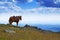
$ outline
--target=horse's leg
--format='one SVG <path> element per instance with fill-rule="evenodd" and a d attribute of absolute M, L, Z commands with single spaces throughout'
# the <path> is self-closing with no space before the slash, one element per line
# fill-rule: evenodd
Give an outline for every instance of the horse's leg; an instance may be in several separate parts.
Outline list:
<path fill-rule="evenodd" d="M 17 24 L 18 27 L 18 22 L 16 22 Z"/>
<path fill-rule="evenodd" d="M 9 24 L 12 25 L 12 21 L 10 21 Z"/>

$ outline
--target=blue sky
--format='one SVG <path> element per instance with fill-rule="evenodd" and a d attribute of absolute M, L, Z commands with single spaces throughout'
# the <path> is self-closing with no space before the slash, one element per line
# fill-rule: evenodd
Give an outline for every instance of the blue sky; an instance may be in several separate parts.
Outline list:
<path fill-rule="evenodd" d="M 17 1 L 17 5 L 22 6 L 22 8 L 26 7 L 27 8 L 31 8 L 44 6 L 45 7 L 54 7 L 59 8 L 60 6 L 60 0 L 26 0 L 28 1 L 24 0 L 15 0 Z"/>
<path fill-rule="evenodd" d="M 33 2 L 29 3 L 22 4 L 24 3 L 18 4 L 16 5 L 19 6 L 24 9 L 29 9 L 38 7 L 37 3 Z"/>
<path fill-rule="evenodd" d="M 26 2 L 23 1 L 19 2 L 20 1 L 16 2 L 17 7 L 18 6 L 19 6 L 24 9 L 27 9 L 36 8 L 40 6 L 36 3 L 37 2 L 33 0 L 31 1 L 29 0 Z"/>
<path fill-rule="evenodd" d="M 31 8 L 42 7 L 40 6 L 45 7 L 54 7 L 59 8 L 60 6 L 60 0 L 6 0 L 9 2 L 13 2 L 18 6 L 24 9 L 29 9 Z M 4 1 L 5 0 L 0 0 L 0 1 Z"/>
<path fill-rule="evenodd" d="M 24 1 L 20 0 L 11 0 L 13 1 L 9 0 L 5 3 L 3 2 L 1 2 L 1 0 L 0 1 L 0 23 L 9 23 L 8 22 L 9 17 L 14 15 L 17 16 L 15 15 L 20 15 L 24 18 L 23 19 L 21 22 L 23 25 L 23 23 L 27 24 L 31 23 L 36 24 L 36 23 L 41 24 L 60 24 L 60 8 L 57 7 L 60 7 L 60 6 L 52 6 L 55 5 L 60 5 L 60 1 L 53 1 L 54 4 L 52 4 L 47 0 L 43 0 L 40 2 L 41 1 L 37 2 L 35 1 L 37 0 L 27 0 L 29 1 L 22 0 Z M 47 6 L 48 1 L 49 3 Z M 8 3 L 9 2 L 11 3 Z M 6 14 L 7 14 L 7 15 L 6 16 Z M 4 22 L 2 22 L 2 21 L 3 21 Z"/>

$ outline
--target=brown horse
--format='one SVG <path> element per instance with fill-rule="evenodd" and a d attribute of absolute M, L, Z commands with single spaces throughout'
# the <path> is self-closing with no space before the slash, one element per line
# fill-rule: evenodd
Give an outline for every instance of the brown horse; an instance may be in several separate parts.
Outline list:
<path fill-rule="evenodd" d="M 17 26 L 18 26 L 19 19 L 20 20 L 22 20 L 22 16 L 11 16 L 9 19 L 9 24 L 13 24 L 11 23 L 16 22 Z"/>

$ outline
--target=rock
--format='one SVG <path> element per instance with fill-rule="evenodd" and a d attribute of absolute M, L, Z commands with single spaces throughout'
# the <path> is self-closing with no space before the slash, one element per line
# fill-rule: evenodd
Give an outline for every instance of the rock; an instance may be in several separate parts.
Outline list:
<path fill-rule="evenodd" d="M 28 27 L 37 29 L 38 30 L 42 30 L 42 29 L 35 26 L 31 26 L 27 24 L 23 27 Z"/>
<path fill-rule="evenodd" d="M 27 24 L 23 27 L 31 27 L 31 26 Z"/>
<path fill-rule="evenodd" d="M 9 29 L 5 29 L 4 32 L 13 33 L 17 33 L 14 31 Z"/>

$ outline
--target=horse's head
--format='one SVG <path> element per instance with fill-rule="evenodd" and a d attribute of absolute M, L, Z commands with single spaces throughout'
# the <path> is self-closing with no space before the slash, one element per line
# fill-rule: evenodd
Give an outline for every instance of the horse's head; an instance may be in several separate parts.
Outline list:
<path fill-rule="evenodd" d="M 22 20 L 22 16 L 18 16 L 19 19 Z"/>

